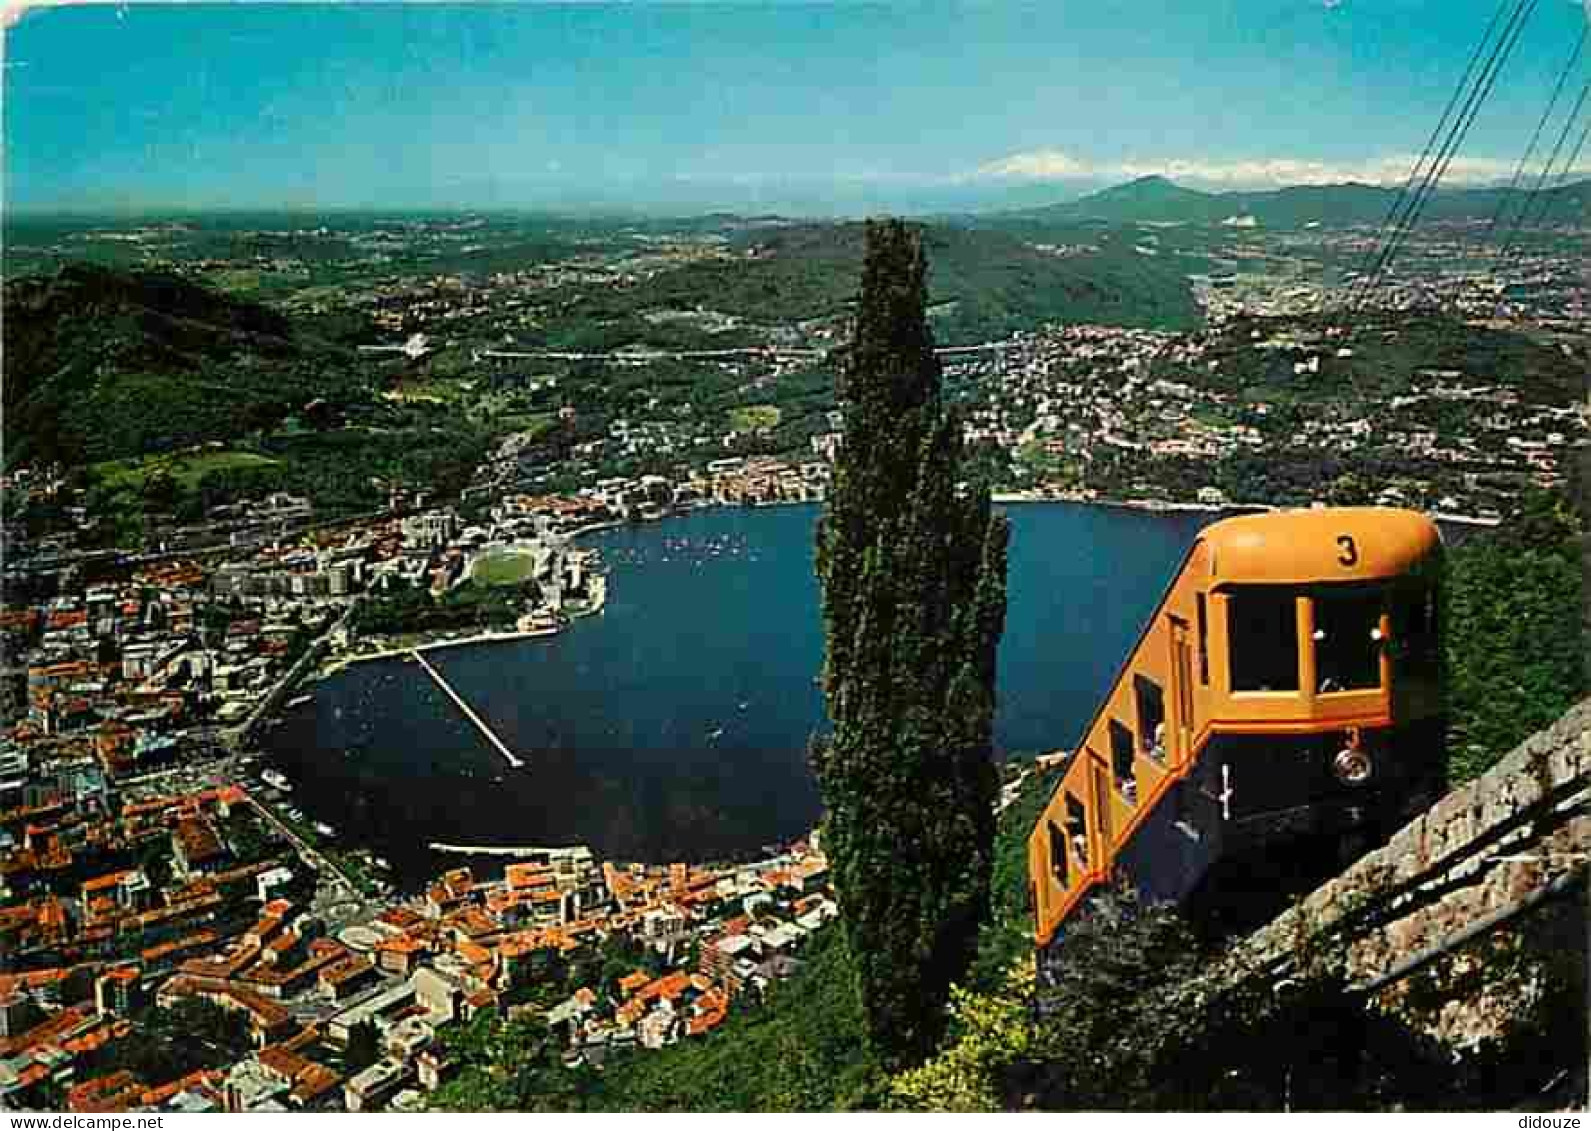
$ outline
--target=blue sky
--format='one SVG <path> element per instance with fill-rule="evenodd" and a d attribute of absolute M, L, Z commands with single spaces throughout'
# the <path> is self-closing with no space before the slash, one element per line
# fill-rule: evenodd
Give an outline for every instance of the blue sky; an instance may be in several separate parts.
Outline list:
<path fill-rule="evenodd" d="M 8 30 L 4 46 L 4 174 L 8 207 L 523 206 L 670 202 L 741 205 L 750 197 L 906 202 L 1038 181 L 1076 188 L 1160 170 L 1188 183 L 1230 187 L 1345 178 L 1399 180 L 1426 140 L 1497 2 L 1485 0 L 1168 0 L 1148 5 L 1052 0 L 1042 3 L 533 5 L 122 5 L 32 9 Z M 1526 143 L 1584 18 L 1578 2 L 1543 0 L 1449 179 L 1506 179 Z M 1582 61 L 1571 93 L 1591 75 Z"/>

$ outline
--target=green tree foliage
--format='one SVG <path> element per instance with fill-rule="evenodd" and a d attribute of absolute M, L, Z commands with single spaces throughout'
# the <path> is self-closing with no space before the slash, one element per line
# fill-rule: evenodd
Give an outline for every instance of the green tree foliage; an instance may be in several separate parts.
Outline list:
<path fill-rule="evenodd" d="M 1265 976 L 1221 980 L 1210 976 L 1217 956 L 1202 947 L 1188 924 L 1169 905 L 1145 906 L 1125 891 L 1105 893 L 1067 927 L 1036 981 L 1030 968 L 1018 963 L 997 992 L 956 994 L 952 1039 L 932 1061 L 891 1081 L 893 1101 L 916 1109 L 1214 1110 L 1340 1107 L 1382 1096 L 1386 1077 L 1370 1048 L 1390 1058 L 1407 1053 L 1407 1036 L 1398 1025 L 1379 1026 L 1335 978 L 1305 960 L 1296 979 L 1280 984 Z"/>
<path fill-rule="evenodd" d="M 816 935 L 801 955 L 802 966 L 788 982 L 772 987 L 764 1003 L 738 999 L 727 1020 L 713 1032 L 656 1050 L 639 1050 L 607 1057 L 600 1072 L 562 1066 L 556 1037 L 538 1020 L 503 1021 L 494 1011 L 443 1031 L 444 1051 L 459 1067 L 431 1104 L 441 1110 L 729 1111 L 832 1111 L 878 1106 L 882 1080 L 868 1052 L 850 957 L 842 932 L 831 928 Z"/>
<path fill-rule="evenodd" d="M 149 512 L 166 512 L 172 509 L 178 498 L 178 486 L 174 477 L 168 469 L 162 467 L 154 470 L 144 479 L 141 490 L 142 503 L 145 510 Z"/>
<path fill-rule="evenodd" d="M 930 303 L 943 341 L 963 343 L 994 339 L 1050 321 L 1187 329 L 1201 324 L 1201 314 L 1183 271 L 1163 261 L 1135 253 L 1131 239 L 1112 240 L 1099 253 L 1063 258 L 1034 248 L 1028 240 L 986 227 L 936 224 L 922 230 L 937 267 Z M 578 297 L 581 316 L 545 333 L 544 341 L 560 348 L 613 348 L 641 340 L 655 346 L 716 347 L 745 340 L 735 331 L 688 336 L 640 318 L 643 313 L 661 308 L 690 309 L 700 305 L 762 321 L 792 322 L 835 314 L 853 297 L 857 266 L 864 260 L 867 228 L 859 222 L 759 226 L 729 234 L 732 250 L 757 254 L 703 260 L 654 274 L 630 287 L 599 292 L 577 284 L 549 296 L 559 303 Z"/>
<path fill-rule="evenodd" d="M 570 1071 L 562 1066 L 558 1041 L 540 1018 L 503 1019 L 494 1009 L 477 1013 L 471 1021 L 445 1029 L 442 1035 L 443 1055 L 455 1063 L 455 1075 L 435 1093 L 431 1105 L 433 1110 L 456 1111 L 583 1111 L 591 1082 L 586 1071 Z"/>
<path fill-rule="evenodd" d="M 373 1021 L 365 1020 L 350 1028 L 347 1048 L 342 1059 L 342 1067 L 344 1074 L 351 1077 L 371 1066 L 379 1059 L 381 1054 L 379 1034 Z"/>
<path fill-rule="evenodd" d="M 926 263 L 918 237 L 895 221 L 869 225 L 857 322 L 838 393 L 846 402 L 843 447 L 816 543 L 827 648 L 824 684 L 834 736 L 813 752 L 827 813 L 826 842 L 875 1050 L 889 1064 L 924 1056 L 940 1036 L 949 986 L 967 970 L 987 905 L 996 777 L 990 754 L 997 644 L 1004 625 L 1007 525 L 991 514 L 987 490 L 961 488 L 961 422 L 941 401 L 941 373 L 925 317 Z"/>
<path fill-rule="evenodd" d="M 951 1038 L 932 1060 L 890 1081 L 893 1101 L 918 1110 L 987 1110 L 1018 1106 L 1070 1110 L 1142 1110 L 1211 1106 L 1211 1102 L 1250 1100 L 1246 1106 L 1272 1106 L 1242 1087 L 1243 1075 L 1226 1076 L 1226 1056 L 1212 1057 L 1200 1046 L 1215 1030 L 1248 1018 L 1253 1004 L 1230 999 L 1206 1003 L 1197 992 L 1207 961 L 1187 924 L 1170 907 L 1142 907 L 1126 892 L 1099 896 L 1088 913 L 1072 919 L 1037 983 L 1031 970 L 1015 964 L 1003 987 L 988 993 L 955 992 Z"/>
<path fill-rule="evenodd" d="M 352 353 L 297 334 L 283 315 L 256 304 L 240 302 L 173 275 L 108 269 L 74 262 L 50 277 L 14 280 L 5 286 L 4 313 L 8 328 L 3 390 L 7 459 L 104 459 L 172 449 L 236 432 L 240 418 L 276 419 L 314 396 L 355 386 L 360 379 Z"/>
<path fill-rule="evenodd" d="M 835 1111 L 878 1106 L 880 1078 L 868 1050 L 862 1011 L 855 989 L 855 966 L 842 932 L 832 927 L 817 934 L 801 954 L 802 968 L 787 982 L 774 986 L 763 1003 L 737 999 L 725 1023 L 712 1032 L 656 1051 L 641 1050 L 605 1064 L 591 1106 L 593 1110 L 657 1111 Z"/>
<path fill-rule="evenodd" d="M 235 858 L 241 863 L 252 863 L 279 858 L 287 853 L 288 847 L 279 834 L 252 810 L 239 808 L 234 810 L 221 828 Z"/>
<path fill-rule="evenodd" d="M 427 588 L 399 585 L 361 603 L 356 613 L 356 623 L 361 633 L 382 634 L 451 630 L 511 625 L 522 611 L 523 602 L 537 590 L 533 582 L 511 587 L 488 587 L 467 581 L 448 590 L 439 598 L 433 598 Z"/>
<path fill-rule="evenodd" d="M 891 1098 L 897 1105 L 916 1110 L 955 1112 L 995 1111 L 1005 1104 L 999 1088 L 1012 1066 L 1031 1054 L 1034 1034 L 1030 1020 L 1033 983 L 1032 960 L 1013 966 L 1002 992 L 980 994 L 955 986 L 951 993 L 952 1040 L 931 1059 L 891 1080 Z"/>
<path fill-rule="evenodd" d="M 247 1019 L 241 1013 L 231 1012 L 203 999 L 191 998 L 180 1001 L 168 1008 L 151 1007 L 134 1016 L 135 1031 L 128 1037 L 110 1044 L 100 1052 L 94 1069 L 102 1074 L 126 1069 L 151 1084 L 165 1083 L 199 1069 L 229 1065 L 247 1055 L 252 1046 Z"/>
<path fill-rule="evenodd" d="M 1580 627 L 1582 580 L 1575 517 L 1562 500 L 1541 491 L 1526 496 L 1517 515 L 1494 535 L 1473 537 L 1448 554 L 1443 635 L 1448 677 L 1450 779 L 1457 784 L 1481 774 L 1526 737 L 1553 722 L 1585 692 L 1584 640 Z"/>
<path fill-rule="evenodd" d="M 1312 937 L 1301 938 L 1288 976 L 1235 966 L 1233 958 L 1201 947 L 1188 925 L 1169 906 L 1144 907 L 1126 892 L 1109 892 L 1067 926 L 1030 997 L 1019 978 L 1000 993 L 959 1001 L 957 1040 L 919 1072 L 892 1080 L 894 1098 L 916 1107 L 975 1106 L 1077 1110 L 1450 1110 L 1538 1102 L 1539 1090 L 1567 1065 L 1584 1064 L 1584 1017 L 1561 1005 L 1583 991 L 1583 961 L 1552 962 L 1567 949 L 1556 927 L 1525 944 L 1518 939 L 1480 940 L 1446 962 L 1434 993 L 1415 983 L 1386 1001 L 1367 997 L 1344 983 L 1342 965 Z M 1475 991 L 1478 982 L 1505 986 L 1513 975 L 1493 956 L 1501 950 L 1535 966 L 1547 983 L 1539 998 L 1552 1006 L 1528 1008 L 1514 1032 L 1461 1053 L 1402 1017 L 1419 996 L 1428 1017 Z M 1024 1009 L 1033 1022 L 1026 1035 L 1014 1024 Z"/>
<path fill-rule="evenodd" d="M 1048 799 L 1060 782 L 1059 769 L 1043 771 L 1034 768 L 1022 785 L 1016 801 L 999 815 L 995 837 L 989 912 L 981 928 L 976 957 L 966 976 L 968 989 L 994 992 L 1006 984 L 1012 965 L 1031 958 L 1033 945 L 1033 920 L 1029 897 L 1027 840 Z"/>

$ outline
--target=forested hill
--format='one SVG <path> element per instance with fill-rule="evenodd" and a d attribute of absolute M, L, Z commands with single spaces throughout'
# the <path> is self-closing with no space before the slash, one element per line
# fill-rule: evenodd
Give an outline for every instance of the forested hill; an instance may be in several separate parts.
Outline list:
<path fill-rule="evenodd" d="M 354 395 L 358 387 L 353 352 L 261 305 L 229 297 L 172 275 L 124 271 L 85 264 L 68 264 L 53 275 L 8 281 L 4 295 L 4 424 L 7 465 L 34 459 L 57 459 L 74 463 L 169 450 L 274 424 L 315 399 L 335 400 Z"/>
<path fill-rule="evenodd" d="M 1203 365 L 1191 373 L 1165 367 L 1204 388 L 1246 399 L 1293 405 L 1341 401 L 1354 411 L 1398 409 L 1391 401 L 1438 380 L 1510 389 L 1527 403 L 1568 408 L 1587 397 L 1587 365 L 1583 350 L 1569 348 L 1538 335 L 1471 322 L 1440 310 L 1417 310 L 1361 317 L 1344 338 L 1341 326 L 1328 317 L 1309 318 L 1242 316 L 1197 337 L 1204 348 Z M 1462 418 L 1439 420 L 1446 434 L 1462 434 Z"/>
<path fill-rule="evenodd" d="M 1267 191 L 1206 192 L 1181 186 L 1162 176 L 1146 176 L 1066 203 L 1009 212 L 1008 217 L 1057 221 L 1100 220 L 1120 223 L 1143 222 L 1218 224 L 1248 216 L 1261 226 L 1288 230 L 1314 224 L 1330 227 L 1384 223 L 1398 195 L 1397 189 L 1354 183 L 1313 186 L 1293 186 Z M 1527 194 L 1516 188 L 1441 189 L 1431 196 L 1421 214 L 1426 221 L 1489 220 L 1505 205 L 1510 216 L 1515 215 Z M 1544 191 L 1532 206 L 1532 213 L 1549 222 L 1582 223 L 1591 217 L 1591 181 L 1581 181 Z"/>

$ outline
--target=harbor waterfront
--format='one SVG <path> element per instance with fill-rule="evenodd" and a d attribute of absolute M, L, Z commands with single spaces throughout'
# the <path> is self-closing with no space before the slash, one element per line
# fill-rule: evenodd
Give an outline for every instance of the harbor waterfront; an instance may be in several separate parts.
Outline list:
<path fill-rule="evenodd" d="M 500 640 L 431 651 L 427 659 L 525 764 L 513 769 L 418 665 L 396 657 L 353 664 L 315 685 L 313 701 L 292 708 L 260 738 L 268 759 L 295 784 L 294 799 L 311 816 L 391 861 L 400 886 L 413 886 L 448 864 L 428 843 L 590 845 L 602 858 L 661 861 L 744 858 L 811 829 L 821 811 L 805 753 L 811 736 L 826 726 L 819 686 L 822 644 L 811 550 L 817 506 L 723 508 L 591 534 L 582 544 L 601 550 L 612 582 L 606 610 L 553 637 Z M 1053 503 L 1012 506 L 1008 623 L 1000 654 L 1001 699 L 995 725 L 998 751 L 1051 750 L 1071 743 L 1111 671 L 1112 658 L 1129 645 L 1195 531 L 1218 516 Z"/>

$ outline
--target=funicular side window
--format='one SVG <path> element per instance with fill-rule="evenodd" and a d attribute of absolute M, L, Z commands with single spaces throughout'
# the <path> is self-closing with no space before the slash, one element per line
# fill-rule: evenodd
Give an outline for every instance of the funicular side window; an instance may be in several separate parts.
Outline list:
<path fill-rule="evenodd" d="M 1294 589 L 1280 586 L 1250 586 L 1234 588 L 1227 594 L 1229 663 L 1232 691 L 1298 691 L 1299 685 L 1297 609 Z"/>
<path fill-rule="evenodd" d="M 1136 673 L 1133 678 L 1134 692 L 1137 710 L 1138 736 L 1144 753 L 1150 757 L 1163 761 L 1165 757 L 1165 708 L 1162 688 L 1152 680 Z"/>
<path fill-rule="evenodd" d="M 1054 876 L 1063 887 L 1070 887 L 1070 871 L 1067 840 L 1063 830 L 1052 820 L 1047 822 L 1047 834 L 1048 838 L 1051 870 Z"/>
<path fill-rule="evenodd" d="M 1206 594 L 1199 592 L 1196 599 L 1198 660 L 1199 666 L 1199 678 L 1201 686 L 1209 686 L 1208 627 Z"/>
<path fill-rule="evenodd" d="M 1379 586 L 1355 586 L 1325 587 L 1314 591 L 1314 646 L 1316 661 L 1317 691 L 1321 693 L 1380 687 L 1381 619 L 1385 605 L 1384 590 Z"/>
<path fill-rule="evenodd" d="M 1066 814 L 1065 818 L 1067 838 L 1079 864 L 1086 867 L 1089 861 L 1086 812 L 1085 804 L 1069 793 L 1065 796 Z"/>
<path fill-rule="evenodd" d="M 1115 786 L 1129 804 L 1137 804 L 1137 786 L 1134 767 L 1135 751 L 1135 741 L 1132 732 L 1119 721 L 1112 719 L 1109 724 L 1112 772 Z"/>

